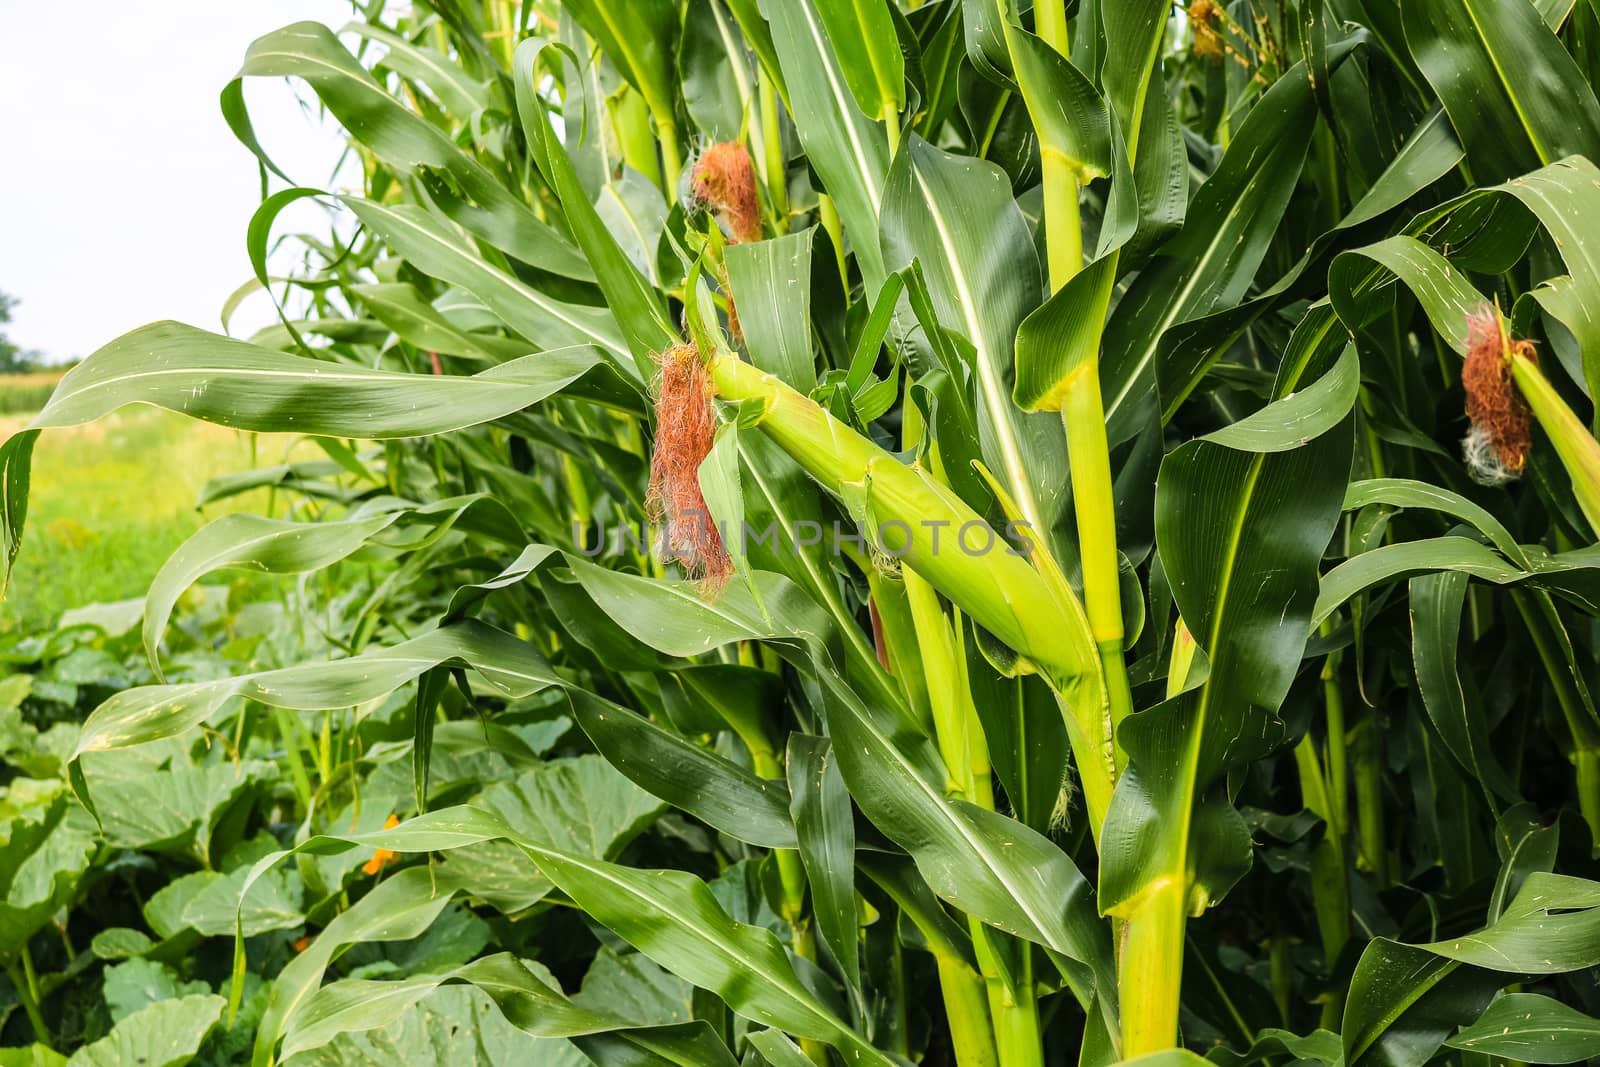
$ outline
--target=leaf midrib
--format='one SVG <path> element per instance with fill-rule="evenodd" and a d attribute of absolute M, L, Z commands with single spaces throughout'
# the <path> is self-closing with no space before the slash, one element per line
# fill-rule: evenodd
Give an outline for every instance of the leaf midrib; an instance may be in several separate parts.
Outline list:
<path fill-rule="evenodd" d="M 963 821 L 951 811 L 943 794 L 933 789 L 918 771 L 865 714 L 856 713 L 852 708 L 852 716 L 878 743 L 880 747 L 925 796 L 957 835 L 984 864 L 998 884 L 1005 887 L 1010 898 L 1027 918 L 1047 946 L 1076 960 L 1075 952 L 1052 935 L 1047 922 L 1043 922 L 1031 906 L 1011 888 L 1012 883 L 990 857 L 981 838 L 966 829 Z"/>
<path fill-rule="evenodd" d="M 997 372 L 988 340 L 976 313 L 971 284 L 967 277 L 947 221 L 920 167 L 912 159 L 910 168 L 946 255 L 947 262 L 969 338 L 976 351 L 976 359 L 985 405 L 995 426 L 997 440 L 1006 468 L 1008 482 L 1027 518 L 1039 532 L 1041 541 L 1048 537 L 1049 526 L 1045 522 L 1017 442 L 1010 394 L 996 378 Z"/>
<path fill-rule="evenodd" d="M 1179 805 L 1178 832 L 1172 839 L 1176 845 L 1166 871 L 1176 880 L 1187 880 L 1195 789 L 1198 778 L 1199 760 L 1217 674 L 1214 669 L 1199 693 L 1194 726 L 1184 757 L 1182 772 L 1183 803 Z M 1221 642 L 1225 621 L 1229 616 L 1229 599 L 1243 533 L 1266 459 L 1265 454 L 1255 454 L 1229 535 L 1228 545 L 1224 558 L 1227 562 L 1216 596 L 1212 622 L 1207 631 L 1207 656 L 1217 657 Z"/>
<path fill-rule="evenodd" d="M 670 915 L 672 921 L 694 935 L 737 969 L 742 969 L 760 977 L 782 992 L 800 1010 L 818 1020 L 837 1034 L 849 1032 L 844 1024 L 818 1005 L 810 1003 L 810 998 L 798 984 L 758 966 L 756 961 L 727 945 L 712 931 L 693 921 L 690 914 L 671 911 L 647 894 L 603 868 L 596 867 L 582 857 L 554 849 L 512 834 L 507 826 L 507 837 L 525 849 L 577 867 L 613 887 L 656 913 Z"/>
<path fill-rule="evenodd" d="M 1473 6 L 1475 0 L 1459 0 L 1462 9 L 1471 23 L 1475 34 L 1481 43 L 1484 52 L 1494 70 L 1510 103 L 1542 164 L 1547 165 L 1553 161 L 1550 154 L 1533 125 L 1529 122 L 1527 114 L 1493 47 Z"/>
<path fill-rule="evenodd" d="M 1189 301 L 1214 256 L 1226 242 L 1225 235 L 1243 231 L 1243 226 L 1234 231 L 1224 225 L 1219 227 L 1202 256 L 1195 264 L 1188 279 L 1158 326 L 1147 335 L 1150 339 L 1141 355 L 1119 391 L 1106 408 L 1107 421 L 1113 418 L 1154 359 L 1162 337 L 1177 322 L 1178 316 L 1190 313 Z M 1265 161 L 1255 171 L 1235 199 L 1228 217 L 1244 217 L 1238 206 L 1243 203 L 1266 172 L 1269 161 Z"/>
<path fill-rule="evenodd" d="M 484 261 L 474 257 L 466 250 L 424 227 L 404 214 L 390 210 L 385 206 L 369 200 L 361 200 L 363 207 L 373 208 L 384 217 L 410 229 L 414 234 L 444 250 L 458 262 L 479 272 L 484 279 L 528 300 L 545 313 L 588 337 L 607 350 L 620 354 L 625 354 L 621 345 L 615 340 L 601 335 L 589 326 L 570 317 L 563 305 L 550 301 L 537 291 L 494 268 Z"/>
<path fill-rule="evenodd" d="M 780 0 L 785 3 L 795 3 L 804 20 L 828 84 L 829 93 L 833 96 L 841 119 L 840 125 L 845 133 L 868 199 L 868 207 L 876 220 L 883 191 L 877 185 L 855 122 L 851 121 L 853 111 L 860 113 L 846 87 L 840 85 L 840 76 L 834 65 L 837 61 L 823 36 L 810 0 Z"/>

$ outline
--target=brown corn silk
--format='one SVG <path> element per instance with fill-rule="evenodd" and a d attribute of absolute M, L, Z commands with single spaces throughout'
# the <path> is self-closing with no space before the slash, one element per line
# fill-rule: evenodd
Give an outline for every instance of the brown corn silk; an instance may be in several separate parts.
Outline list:
<path fill-rule="evenodd" d="M 692 194 L 697 204 L 710 209 L 732 243 L 746 243 L 761 240 L 762 228 L 755 175 L 749 155 L 741 143 L 725 142 L 712 145 L 704 151 L 694 165 L 692 176 Z"/>
<path fill-rule="evenodd" d="M 1466 395 L 1466 412 L 1476 433 L 1481 433 L 1487 440 L 1499 465 L 1511 476 L 1521 476 L 1531 445 L 1530 408 L 1515 385 L 1511 371 L 1511 360 L 1515 355 L 1537 364 L 1537 356 L 1532 343 L 1525 340 L 1510 340 L 1503 330 L 1498 310 L 1486 307 L 1469 317 L 1468 348 L 1462 371 L 1462 380 Z"/>
<path fill-rule="evenodd" d="M 719 591 L 734 569 L 716 524 L 710 514 L 698 478 L 698 469 L 711 450 L 715 434 L 711 403 L 714 390 L 697 347 L 680 343 L 657 356 L 660 369 L 656 383 L 656 434 L 646 506 L 649 519 L 663 527 L 663 543 L 666 557 L 677 562 L 709 594 Z"/>
<path fill-rule="evenodd" d="M 692 194 L 696 204 L 711 211 L 732 245 L 759 241 L 763 235 L 755 175 L 749 154 L 740 143 L 724 142 L 710 146 L 697 160 L 692 171 Z M 727 270 L 724 266 L 720 273 L 721 286 L 728 299 L 728 331 L 736 344 L 743 344 L 743 336 Z"/>

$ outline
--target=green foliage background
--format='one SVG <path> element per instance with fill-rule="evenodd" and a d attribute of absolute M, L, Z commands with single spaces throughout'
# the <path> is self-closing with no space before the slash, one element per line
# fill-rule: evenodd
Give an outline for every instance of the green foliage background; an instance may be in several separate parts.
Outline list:
<path fill-rule="evenodd" d="M 1105 1064 L 1133 1058 L 1417 1067 L 1435 1061 L 1573 1062 L 1600 1054 L 1600 714 L 1596 714 L 1595 443 L 1582 425 L 1543 422 L 1520 482 L 1479 486 L 1461 458 L 1467 318 L 1494 303 L 1537 349 L 1555 396 L 1588 421 L 1600 375 L 1600 105 L 1594 93 L 1600 8 L 1570 0 L 1245 0 L 1176 10 L 1163 0 L 1039 3 L 747 0 L 419 1 L 405 12 L 374 3 L 341 32 L 302 22 L 256 41 L 239 76 L 296 79 L 345 127 L 365 178 L 360 194 L 295 185 L 254 135 L 238 80 L 222 89 L 223 115 L 261 164 L 263 203 L 243 231 L 257 278 L 293 316 L 247 340 L 159 322 L 112 341 L 64 378 L 35 418 L 0 444 L 0 547 L 21 626 L 1 638 L 0 955 L 6 963 L 2 1063 L 89 1063 Z M 717 520 L 875 532 L 888 521 L 1031 530 L 1028 558 L 889 544 L 730 543 L 735 574 L 716 595 L 638 544 L 589 551 L 599 533 L 646 520 L 657 354 L 687 340 L 721 395 L 698 482 Z M 162 519 L 197 480 L 215 521 L 162 531 L 83 576 L 28 555 L 74 521 L 48 493 L 108 468 L 97 506 Z M 287 434 L 237 474 L 190 459 L 155 421 L 65 471 L 42 444 L 137 403 L 244 432 Z M 706 200 L 695 158 L 723 141 L 749 152 L 764 232 L 740 244 Z M 160 557 L 141 599 L 96 604 L 93 582 Z M 329 212 L 322 233 L 280 233 L 281 210 L 311 199 Z M 171 472 L 146 489 L 112 464 L 169 453 Z M 268 276 L 268 251 L 291 242 L 304 256 L 293 278 Z"/>

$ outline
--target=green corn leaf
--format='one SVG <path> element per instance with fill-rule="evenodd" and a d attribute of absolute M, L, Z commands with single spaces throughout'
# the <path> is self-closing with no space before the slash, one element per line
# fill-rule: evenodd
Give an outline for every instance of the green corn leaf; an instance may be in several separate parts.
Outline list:
<path fill-rule="evenodd" d="M 1336 428 L 1298 450 L 1247 454 L 1201 440 L 1181 447 L 1164 460 L 1157 490 L 1157 544 L 1184 622 L 1211 666 L 1204 684 L 1128 721 L 1118 736 L 1129 752 L 1130 766 L 1117 784 L 1102 836 L 1101 908 L 1130 918 L 1151 907 L 1195 912 L 1215 902 L 1241 877 L 1251 861 L 1248 833 L 1231 805 L 1207 793 L 1232 766 L 1270 750 L 1283 728 L 1275 715 L 1288 690 L 1305 644 L 1316 593 L 1317 564 L 1333 532 L 1346 482 L 1351 444 L 1348 428 Z M 1273 391 L 1281 399 L 1299 385 L 1296 367 L 1286 364 Z"/>
<path fill-rule="evenodd" d="M 521 128 L 534 154 L 534 160 L 564 205 L 577 242 L 594 268 L 597 280 L 631 353 L 640 381 L 651 381 L 655 372 L 652 356 L 677 340 L 677 331 L 673 329 L 657 296 L 608 231 L 580 183 L 569 154 L 569 148 L 554 140 L 545 104 L 535 88 L 548 43 L 534 37 L 518 46 L 515 57 L 516 99 Z M 653 10 L 664 6 L 653 1 L 647 6 Z M 632 22 L 629 32 L 636 32 L 640 24 Z"/>
<path fill-rule="evenodd" d="M 754 76 L 744 49 L 744 37 L 733 17 L 724 10 L 719 0 L 692 0 L 683 20 L 683 35 L 677 55 L 677 74 L 686 109 L 695 125 L 713 143 L 738 140 L 746 121 Z"/>
<path fill-rule="evenodd" d="M 595 696 L 575 690 L 570 693 L 577 722 L 611 764 L 640 787 L 735 838 L 767 848 L 797 848 L 795 827 L 789 813 L 790 798 L 781 783 L 763 780 L 727 760 L 701 748 L 638 715 Z"/>
<path fill-rule="evenodd" d="M 1482 711 L 1475 694 L 1471 700 L 1463 690 L 1456 663 L 1463 609 L 1470 579 L 1463 571 L 1446 571 L 1412 579 L 1409 587 L 1413 634 L 1413 652 L 1418 685 L 1429 717 L 1449 750 L 1484 792 L 1489 808 L 1498 814 L 1499 800 L 1515 800 L 1520 795 L 1494 753 Z"/>
<path fill-rule="evenodd" d="M 24 429 L 13 434 L 0 444 L 0 599 L 4 599 L 17 555 L 20 550 L 28 509 L 32 453 L 39 431 Z"/>
<path fill-rule="evenodd" d="M 382 45 L 385 49 L 382 65 L 421 85 L 438 99 L 441 105 L 461 120 L 470 119 L 479 109 L 489 106 L 488 95 L 483 85 L 474 80 L 461 68 L 440 51 L 420 47 L 400 36 L 366 22 L 350 22 L 342 30 Z"/>
<path fill-rule="evenodd" d="M 819 677 L 828 690 L 841 773 L 865 816 L 909 852 L 934 892 L 980 920 L 1051 949 L 1062 961 L 1064 976 L 1085 1009 L 1097 1004 L 1107 1030 L 1115 1031 L 1114 981 L 1105 929 L 1094 916 L 1094 892 L 1066 855 L 1045 838 L 1017 822 L 947 795 L 947 774 L 930 743 L 887 721 L 824 671 Z"/>
<path fill-rule="evenodd" d="M 1425 508 L 1469 523 L 1485 535 L 1496 548 L 1520 566 L 1531 567 L 1532 563 L 1523 547 L 1519 545 L 1506 527 L 1484 508 L 1455 492 L 1421 482 L 1402 479 L 1371 479 L 1351 483 L 1346 495 L 1344 510 L 1355 511 L 1376 504 L 1405 508 Z"/>
<path fill-rule="evenodd" d="M 541 964 L 497 953 L 441 975 L 422 975 L 397 981 L 343 980 L 323 987 L 311 996 L 285 1036 L 282 1052 L 285 1060 L 329 1044 L 340 1035 L 378 1029 L 395 1021 L 405 1010 L 445 985 L 468 984 L 488 994 L 507 1021 L 526 1034 L 539 1038 L 572 1037 L 608 1034 L 663 1057 L 661 1061 L 689 1066 L 719 1060 L 692 1058 L 705 1056 L 705 1047 L 720 1048 L 720 1043 L 708 1032 L 697 1032 L 705 1023 L 686 1031 L 671 1028 L 632 1029 L 620 1019 L 579 1007 L 562 994 L 553 977 Z"/>
<path fill-rule="evenodd" d="M 1368 944 L 1352 977 L 1342 1024 L 1345 1062 L 1357 1066 L 1383 1063 L 1422 1064 L 1432 1057 L 1456 1027 L 1477 1018 L 1491 1000 L 1502 978 L 1476 968 L 1464 968 L 1418 948 L 1379 938 Z"/>
<path fill-rule="evenodd" d="M 1155 362 L 1162 336 L 1176 325 L 1237 304 L 1248 290 L 1303 166 L 1307 143 L 1288 133 L 1314 120 L 1315 103 L 1307 80 L 1296 70 L 1274 84 L 1250 113 L 1216 170 L 1196 194 L 1184 229 L 1164 245 L 1156 262 L 1141 274 L 1108 322 L 1102 358 L 1109 432 L 1113 443 L 1127 439 L 1151 418 L 1164 400 L 1184 389 Z M 1335 62 L 1349 54 L 1349 45 L 1334 52 Z"/>
<path fill-rule="evenodd" d="M 1501 180 L 1578 153 L 1600 159 L 1600 103 L 1575 62 L 1529 0 L 1423 0 L 1403 6 L 1405 35 L 1415 61 L 1439 95 L 1467 149 L 1478 180 Z M 1539 78 L 1528 78 L 1519 73 L 1530 68 L 1540 70 Z"/>
<path fill-rule="evenodd" d="M 794 825 L 811 895 L 819 934 L 843 972 L 853 996 L 860 1002 L 862 977 L 857 933 L 859 924 L 855 885 L 855 830 L 852 803 L 828 739 L 797 734 L 790 736 L 786 764 Z"/>
<path fill-rule="evenodd" d="M 1575 1063 L 1593 1057 L 1600 1049 L 1600 1021 L 1550 997 L 1529 993 L 1509 993 L 1497 999 L 1473 1024 L 1445 1042 L 1451 1048 L 1532 1063 L 1549 1064 Z"/>
<path fill-rule="evenodd" d="M 1329 432 L 1350 413 L 1356 401 L 1359 389 L 1359 361 L 1355 346 L 1351 344 L 1329 372 L 1312 385 L 1269 404 L 1260 410 L 1206 436 L 1206 441 L 1243 452 L 1281 452 L 1300 447 Z"/>
<path fill-rule="evenodd" d="M 1444 537 L 1387 545 L 1353 557 L 1323 576 L 1312 620 L 1312 625 L 1318 625 L 1342 605 L 1363 591 L 1395 578 L 1425 571 L 1455 571 L 1498 584 L 1520 581 L 1528 576 L 1526 572 L 1508 563 L 1492 550 L 1477 541 L 1461 536 Z"/>
<path fill-rule="evenodd" d="M 443 663 L 471 667 L 491 686 L 511 696 L 525 696 L 560 683 L 544 660 L 526 644 L 481 623 L 470 621 L 449 625 L 394 646 L 327 663 L 308 664 L 211 681 L 128 689 L 100 705 L 85 722 L 72 755 L 75 790 L 93 811 L 79 758 L 82 754 L 140 745 L 182 734 L 220 711 L 231 700 L 242 696 L 277 708 L 313 710 L 351 706 L 381 698 Z"/>
<path fill-rule="evenodd" d="M 904 109 L 906 101 L 904 59 L 887 0 L 816 0 L 816 8 L 838 59 L 839 67 L 860 109 L 867 115 L 880 121 Z"/>
<path fill-rule="evenodd" d="M 611 371 L 603 354 L 591 347 L 545 352 L 496 366 L 471 377 L 401 373 L 333 363 L 276 352 L 176 323 L 157 323 L 134 331 L 98 350 L 66 376 L 31 425 L 36 428 L 62 427 L 92 421 L 132 403 L 150 404 L 229 427 L 260 432 L 292 432 L 345 438 L 382 439 L 433 435 L 501 418 L 567 388 L 636 409 L 642 400 Z"/>
<path fill-rule="evenodd" d="M 777 375 L 796 390 L 810 395 L 817 382 L 811 342 L 811 296 L 812 252 L 815 230 L 808 230 L 775 239 L 729 246 L 726 251 L 727 270 L 752 363 L 764 370 Z"/>
<path fill-rule="evenodd" d="M 278 171 L 258 144 L 244 106 L 242 78 L 291 76 L 305 80 L 348 131 L 388 164 L 405 171 L 424 166 L 445 173 L 482 210 L 483 232 L 478 235 L 493 242 L 507 231 L 515 232 L 542 270 L 583 281 L 593 277 L 581 255 L 557 230 L 536 216 L 484 167 L 460 151 L 447 135 L 412 112 L 387 93 L 322 24 L 302 21 L 264 36 L 252 44 L 239 75 L 222 93 L 223 111 L 236 135 L 271 169 Z"/>
<path fill-rule="evenodd" d="M 1008 22 L 1004 27 L 1018 87 L 1027 103 L 1039 136 L 1041 153 L 1053 153 L 1065 159 L 1083 184 L 1112 172 L 1112 141 L 1109 114 L 1105 99 L 1096 91 L 1089 77 L 1038 37 Z"/>
<path fill-rule="evenodd" d="M 640 870 L 579 855 L 510 828 L 500 817 L 486 810 L 457 808 L 438 811 L 375 833 L 330 835 L 311 839 L 293 851 L 338 852 L 354 847 L 386 848 L 396 852 L 446 851 L 492 840 L 508 840 L 524 850 L 547 876 L 592 917 L 672 973 L 716 993 L 745 1018 L 801 1036 L 833 1044 L 860 1063 L 888 1066 L 891 1062 L 851 1030 L 806 990 L 772 932 L 731 919 L 704 883 L 686 872 Z M 252 881 L 291 853 L 279 852 L 259 860 L 250 871 Z"/>
<path fill-rule="evenodd" d="M 854 251 L 868 292 L 876 292 L 886 273 L 877 243 L 879 205 L 883 200 L 890 155 L 883 133 L 855 102 L 813 0 L 768 5 L 772 36 L 800 141 L 837 206 L 846 231 L 854 238 Z"/>
<path fill-rule="evenodd" d="M 401 283 L 352 286 L 352 292 L 360 298 L 374 316 L 399 337 L 416 348 L 483 362 L 500 363 L 528 354 L 530 346 L 525 342 L 464 329 L 423 299 L 413 286 Z"/>
<path fill-rule="evenodd" d="M 677 30 L 676 6 L 667 0 L 644 0 L 624 6 L 600 0 L 567 0 L 566 6 L 588 34 L 595 39 L 632 85 L 641 92 L 658 122 L 674 113 L 674 90 L 671 57 Z"/>
<path fill-rule="evenodd" d="M 1038 305 L 1042 284 L 1037 260 L 1020 211 L 1012 199 L 1002 170 L 990 164 L 945 153 L 913 134 L 894 162 L 883 204 L 883 241 L 886 260 L 897 269 L 918 261 L 924 269 L 940 323 L 966 338 L 973 348 L 971 372 L 977 386 L 978 424 L 985 462 L 1001 478 L 1036 536 L 1048 544 L 1063 513 L 1067 498 L 1061 474 L 1066 468 L 1065 446 L 1059 420 L 1043 414 L 1018 411 L 1012 400 L 1015 378 L 1013 343 L 1022 320 Z"/>
<path fill-rule="evenodd" d="M 1344 1033 L 1346 1063 L 1393 1061 L 1397 1054 L 1419 1063 L 1430 1057 L 1458 1026 L 1476 1021 L 1498 987 L 1513 982 L 1519 974 L 1558 974 L 1594 966 L 1600 959 L 1600 884 L 1568 876 L 1533 872 L 1497 920 L 1475 934 L 1415 947 L 1380 938 L 1369 945 L 1356 969 L 1345 1016 Z"/>
<path fill-rule="evenodd" d="M 1507 810 L 1496 824 L 1496 846 L 1502 865 L 1497 877 L 1488 912 L 1488 921 L 1493 922 L 1503 915 L 1506 906 L 1520 889 L 1528 876 L 1535 872 L 1552 873 L 1556 862 L 1560 833 L 1560 826 L 1545 826 L 1529 802 L 1522 802 Z"/>
<path fill-rule="evenodd" d="M 143 634 L 145 650 L 159 681 L 163 679 L 157 650 L 174 606 L 187 588 L 206 575 L 226 567 L 278 574 L 304 573 L 320 569 L 349 556 L 397 523 L 419 520 L 435 527 L 434 538 L 450 530 L 469 508 L 497 512 L 503 535 L 517 541 L 519 528 L 514 518 L 492 498 L 481 496 L 471 500 L 454 499 L 411 511 L 397 501 L 390 506 L 371 509 L 371 514 L 335 522 L 301 523 L 243 514 L 225 516 L 194 534 L 170 557 L 152 581 L 145 599 Z M 410 547 L 425 547 L 428 538 L 412 542 Z"/>
<path fill-rule="evenodd" d="M 547 296 L 483 260 L 472 247 L 423 210 L 409 205 L 390 206 L 353 196 L 340 198 L 366 226 L 379 234 L 420 271 L 475 294 L 518 334 L 540 349 L 556 349 L 576 345 L 596 345 L 610 352 L 625 356 L 628 351 L 613 315 L 608 309 L 563 303 Z"/>

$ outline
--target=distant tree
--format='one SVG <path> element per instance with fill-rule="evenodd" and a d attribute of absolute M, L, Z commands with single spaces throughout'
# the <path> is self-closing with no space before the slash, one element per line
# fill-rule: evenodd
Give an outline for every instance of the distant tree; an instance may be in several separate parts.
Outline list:
<path fill-rule="evenodd" d="M 10 340 L 4 333 L 0 331 L 0 374 L 18 374 L 31 372 L 42 368 L 42 359 L 40 353 L 32 350 L 26 350 Z M 0 290 L 0 326 L 10 322 L 12 309 L 20 302 L 16 298 Z"/>

